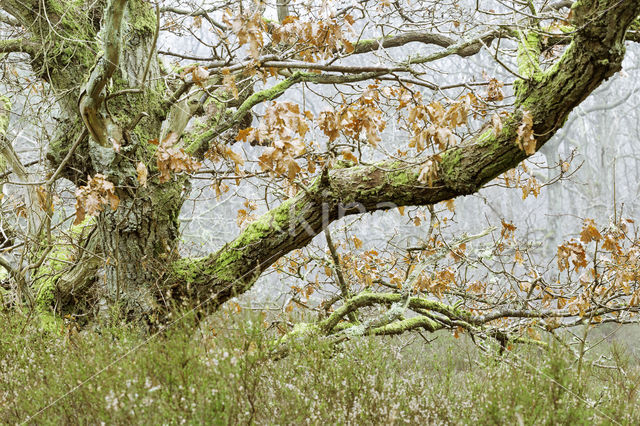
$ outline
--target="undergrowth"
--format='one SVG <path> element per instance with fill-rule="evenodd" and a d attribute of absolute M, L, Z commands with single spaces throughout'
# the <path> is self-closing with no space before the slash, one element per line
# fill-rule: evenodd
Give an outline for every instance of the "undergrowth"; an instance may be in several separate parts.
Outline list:
<path fill-rule="evenodd" d="M 550 349 L 517 346 L 501 355 L 496 351 L 482 352 L 466 338 L 455 339 L 445 333 L 430 342 L 419 336 L 396 338 L 362 338 L 334 348 L 310 339 L 284 360 L 270 360 L 267 349 L 276 335 L 260 315 L 238 314 L 229 318 L 221 314 L 199 329 L 187 318 L 160 335 L 151 338 L 125 326 L 106 326 L 78 333 L 70 324 L 59 332 L 42 331 L 14 314 L 0 313 L 0 423 L 67 424 L 251 424 L 583 424 L 640 424 L 638 387 L 640 383 L 639 363 L 632 353 L 618 344 L 605 343 L 586 362 L 580 377 L 576 377 L 575 357 L 564 347 L 552 344 Z"/>

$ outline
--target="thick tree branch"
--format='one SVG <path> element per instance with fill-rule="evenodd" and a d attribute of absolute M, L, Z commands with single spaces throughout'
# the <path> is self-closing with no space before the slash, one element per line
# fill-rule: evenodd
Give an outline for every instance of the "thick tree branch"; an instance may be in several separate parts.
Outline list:
<path fill-rule="evenodd" d="M 406 44 L 414 42 L 431 45 L 436 45 L 445 48 L 456 47 L 448 54 L 454 54 L 462 57 L 466 57 L 474 55 L 478 53 L 484 45 L 490 45 L 493 40 L 501 35 L 502 30 L 493 30 L 469 41 L 458 41 L 442 34 L 413 31 L 371 40 L 360 40 L 354 44 L 354 49 L 353 54 L 359 54 L 366 53 L 377 50 L 381 48 L 392 48 L 405 46 Z"/>
<path fill-rule="evenodd" d="M 74 297 L 82 297 L 90 287 L 95 279 L 96 272 L 100 266 L 104 264 L 104 260 L 101 256 L 102 252 L 101 242 L 99 240 L 99 234 L 93 229 L 85 241 L 83 246 L 79 251 L 77 262 L 70 268 L 62 273 L 56 280 L 56 292 L 60 306 L 64 309 L 65 305 Z"/>
<path fill-rule="evenodd" d="M 471 334 L 485 338 L 493 338 L 504 344 L 508 342 L 544 345 L 546 343 L 537 340 L 524 338 L 515 333 L 492 327 L 489 322 L 499 318 L 504 319 L 513 317 L 518 318 L 524 313 L 515 311 L 504 311 L 490 319 L 476 316 L 465 310 L 423 297 L 409 297 L 396 293 L 374 293 L 365 291 L 345 301 L 343 305 L 324 320 L 316 323 L 305 323 L 297 324 L 292 331 L 274 343 L 273 357 L 280 358 L 288 355 L 294 342 L 302 342 L 306 339 L 315 336 L 332 344 L 336 344 L 355 337 L 370 335 L 394 335 L 401 334 L 420 328 L 432 332 L 446 328 L 453 329 L 460 327 Z M 348 316 L 360 309 L 386 305 L 388 308 L 384 313 L 361 324 L 346 321 Z M 535 316 L 535 311 L 527 311 L 533 317 L 562 317 L 562 315 L 539 313 Z M 403 317 L 407 308 L 419 315 L 408 318 Z"/>
<path fill-rule="evenodd" d="M 362 40 L 356 43 L 354 52 L 349 55 L 375 51 L 381 46 L 386 48 L 401 47 L 412 42 L 421 42 L 427 44 L 433 44 L 446 48 L 442 50 L 426 56 L 419 55 L 408 57 L 397 66 L 373 66 L 339 65 L 300 61 L 282 58 L 273 54 L 265 55 L 254 60 L 247 60 L 240 62 L 230 63 L 226 61 L 216 61 L 208 64 L 206 69 L 213 70 L 223 68 L 231 72 L 250 66 L 258 65 L 265 68 L 290 69 L 301 69 L 338 72 L 343 73 L 376 73 L 380 75 L 396 72 L 411 72 L 410 65 L 415 65 L 429 63 L 448 56 L 455 55 L 465 57 L 477 54 L 483 46 L 490 44 L 492 40 L 504 34 L 513 33 L 504 29 L 490 31 L 473 39 L 457 41 L 448 37 L 437 34 L 415 32 L 411 32 L 373 40 Z M 317 78 L 322 76 L 314 74 Z"/>
<path fill-rule="evenodd" d="M 3 22 L 14 26 L 19 25 L 26 26 L 29 24 L 33 23 L 34 16 L 37 12 L 38 9 L 36 0 L 2 0 L 0 3 L 0 9 L 10 15 L 10 17 L 4 17 Z"/>
<path fill-rule="evenodd" d="M 308 190 L 287 201 L 252 224 L 235 240 L 216 253 L 202 259 L 184 259 L 176 263 L 168 284 L 177 296 L 194 298 L 202 303 L 211 302 L 216 306 L 250 288 L 263 271 L 283 255 L 306 244 L 332 221 L 345 215 L 382 210 L 405 205 L 428 205 L 478 191 L 482 186 L 502 173 L 514 167 L 528 156 L 515 142 L 524 112 L 532 116 L 537 150 L 561 127 L 571 111 L 605 80 L 621 69 L 621 63 L 624 56 L 624 40 L 627 29 L 640 12 L 640 3 L 630 2 L 584 0 L 574 7 L 574 24 L 579 29 L 563 55 L 550 70 L 538 73 L 530 80 L 516 82 L 517 100 L 512 114 L 498 135 L 491 129 L 465 145 L 454 147 L 442 153 L 437 176 L 430 185 L 421 180 L 424 164 L 406 164 L 389 161 L 373 165 L 326 171 Z M 294 84 L 293 79 L 284 84 Z"/>

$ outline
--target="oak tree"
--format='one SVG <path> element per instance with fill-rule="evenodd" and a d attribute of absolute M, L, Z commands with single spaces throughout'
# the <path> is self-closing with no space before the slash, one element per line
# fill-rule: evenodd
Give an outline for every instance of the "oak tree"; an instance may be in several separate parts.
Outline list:
<path fill-rule="evenodd" d="M 634 0 L 418 1 L 289 2 L 217 1 L 184 5 L 157 5 L 141 0 L 0 0 L 1 49 L 4 75 L 0 127 L 4 186 L 22 187 L 23 205 L 6 196 L 4 216 L 1 265 L 9 272 L 2 291 L 4 304 L 93 318 L 114 309 L 132 321 L 164 322 L 172 308 L 183 303 L 207 313 L 248 290 L 272 264 L 296 272 L 308 262 L 280 259 L 305 245 L 343 216 L 414 206 L 430 206 L 476 192 L 496 177 L 521 186 L 525 196 L 540 190 L 535 180 L 519 181 L 511 171 L 541 148 L 562 127 L 572 110 L 600 85 L 621 70 L 626 44 L 637 41 L 640 4 Z M 637 249 L 625 222 L 604 230 L 586 221 L 580 239 L 561 245 L 556 266 L 572 290 L 559 291 L 529 268 L 525 249 L 508 250 L 516 227 L 504 221 L 493 242 L 492 257 L 523 266 L 519 289 L 496 289 L 486 281 L 465 279 L 455 264 L 479 265 L 498 274 L 485 256 L 465 253 L 466 244 L 489 234 L 491 230 L 445 242 L 431 236 L 405 260 L 387 259 L 373 248 L 354 256 L 342 254 L 328 232 L 326 273 L 341 291 L 326 304 L 327 317 L 295 332 L 319 331 L 338 341 L 354 334 L 392 334 L 414 329 L 483 333 L 504 342 L 523 330 L 510 319 L 544 320 L 547 329 L 583 321 L 627 321 L 640 302 L 636 281 Z M 180 255 L 180 213 L 194 178 L 205 178 L 219 197 L 243 181 L 261 182 L 270 211 L 257 218 L 253 201 L 238 212 L 238 220 L 246 225 L 238 236 L 213 253 L 197 258 Z M 12 115 L 31 115 L 47 162 L 44 171 L 20 156 L 8 130 Z M 479 74 L 475 80 L 446 81 L 453 56 L 459 65 L 483 53 L 500 71 L 499 75 Z M 162 39 L 198 41 L 207 55 L 192 55 L 180 41 L 161 49 Z M 288 96 L 299 88 L 310 94 L 317 108 Z M 364 318 L 360 311 L 373 306 L 387 307 L 381 315 Z M 75 205 L 70 215 L 61 190 L 72 190 Z M 402 141 L 391 140 L 388 127 L 396 125 Z M 362 241 L 355 237 L 349 243 L 359 249 Z M 441 301 L 445 294 L 459 302 Z"/>

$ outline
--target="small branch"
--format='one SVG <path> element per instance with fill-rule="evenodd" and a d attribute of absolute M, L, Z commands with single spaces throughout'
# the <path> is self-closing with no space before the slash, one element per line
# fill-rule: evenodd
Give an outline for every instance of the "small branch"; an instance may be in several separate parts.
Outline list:
<path fill-rule="evenodd" d="M 332 240 L 328 226 L 324 231 L 325 233 L 325 237 L 332 259 L 334 266 L 334 270 L 336 274 L 338 283 L 344 300 L 348 300 L 350 296 L 349 288 L 344 278 L 341 265 L 340 260 Z M 349 313 L 349 319 L 353 322 L 357 322 L 357 318 L 354 312 Z"/>
<path fill-rule="evenodd" d="M 471 56 L 479 52 L 484 45 L 488 45 L 497 37 L 501 35 L 501 30 L 493 30 L 469 41 L 458 42 L 454 39 L 440 34 L 419 32 L 415 31 L 369 40 L 361 40 L 354 44 L 354 50 L 353 54 L 367 53 L 382 48 L 390 48 L 401 47 L 409 43 L 416 42 L 432 45 L 436 45 L 445 48 L 451 48 L 449 55 L 454 54 L 463 57 Z"/>
<path fill-rule="evenodd" d="M 369 72 L 382 73 L 405 72 L 409 72 L 409 69 L 405 66 L 388 67 L 380 66 L 359 66 L 329 65 L 310 62 L 298 61 L 264 61 L 261 66 L 268 68 L 301 69 L 347 73 L 362 73 Z"/>
<path fill-rule="evenodd" d="M 209 13 L 214 12 L 218 10 L 218 8 L 204 9 L 197 11 L 180 9 L 172 7 L 164 7 L 159 9 L 161 13 L 172 13 L 180 15 L 192 17 L 201 16 L 203 17 L 210 23 L 221 30 L 226 32 L 229 29 L 224 25 L 214 20 L 209 16 Z"/>
<path fill-rule="evenodd" d="M 215 60 L 217 58 L 211 57 L 208 58 L 196 56 L 183 54 L 169 51 L 162 50 L 158 50 L 158 54 L 176 57 L 183 59 L 192 60 L 199 62 L 210 62 Z"/>
<path fill-rule="evenodd" d="M 64 158 L 59 165 L 55 171 L 47 181 L 46 184 L 47 186 L 51 186 L 56 180 L 59 176 L 68 162 L 69 162 L 75 151 L 79 145 L 88 135 L 88 131 L 85 127 L 81 133 L 74 142 Z"/>
<path fill-rule="evenodd" d="M 159 33 L 160 29 L 160 9 L 158 3 L 156 6 L 156 27 L 153 40 L 152 41 L 150 52 L 147 60 L 143 74 L 141 80 L 140 86 L 143 87 L 147 77 L 151 62 L 153 58 L 157 43 Z"/>

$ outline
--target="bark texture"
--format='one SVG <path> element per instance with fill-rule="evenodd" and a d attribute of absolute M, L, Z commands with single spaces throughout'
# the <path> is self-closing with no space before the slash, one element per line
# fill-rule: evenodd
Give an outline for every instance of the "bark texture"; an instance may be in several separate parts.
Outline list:
<path fill-rule="evenodd" d="M 156 16 L 153 6 L 141 0 L 100 0 L 96 2 L 49 0 L 42 2 L 14 2 L 10 0 L 2 3 L 2 8 L 18 19 L 24 27 L 31 29 L 32 43 L 38 43 L 43 47 L 32 58 L 32 68 L 37 75 L 49 83 L 60 96 L 60 124 L 57 136 L 50 144 L 47 157 L 53 168 L 57 168 L 68 154 L 73 142 L 88 128 L 90 137 L 83 138 L 60 174 L 78 186 L 86 185 L 88 177 L 100 173 L 116 185 L 120 205 L 116 211 L 106 209 L 96 220 L 95 229 L 79 251 L 76 266 L 55 278 L 62 309 L 73 312 L 87 299 L 97 302 L 98 312 L 105 312 L 116 305 L 121 313 L 130 318 L 140 318 L 156 310 L 156 293 L 151 290 L 159 274 L 176 255 L 179 232 L 178 216 L 189 186 L 184 178 L 161 184 L 151 179 L 146 189 L 137 182 L 136 164 L 140 161 L 150 163 L 156 147 L 148 142 L 160 137 L 162 123 L 169 107 L 164 102 L 170 92 L 161 79 L 155 50 Z"/>

